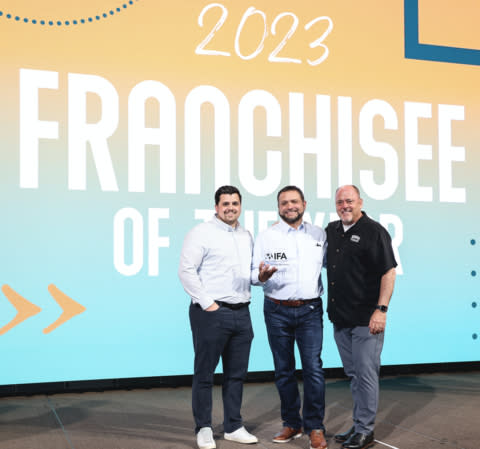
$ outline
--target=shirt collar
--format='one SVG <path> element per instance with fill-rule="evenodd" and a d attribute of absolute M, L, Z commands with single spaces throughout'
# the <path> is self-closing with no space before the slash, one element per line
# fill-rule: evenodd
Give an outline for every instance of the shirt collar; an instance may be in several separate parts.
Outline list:
<path fill-rule="evenodd" d="M 347 232 L 351 230 L 352 229 L 356 228 L 364 222 L 367 217 L 368 219 L 368 217 L 365 211 L 361 210 L 362 215 L 357 222 L 346 231 Z M 341 220 L 338 221 L 337 230 L 344 232 L 343 231 L 343 224 Z"/>
<path fill-rule="evenodd" d="M 216 214 L 214 214 L 212 220 L 216 225 L 225 231 L 229 232 L 233 232 L 237 231 L 241 229 L 241 225 L 238 223 L 237 222 L 237 226 L 234 228 L 226 223 L 219 219 Z"/>
<path fill-rule="evenodd" d="M 282 219 L 281 218 L 278 224 L 278 225 L 281 231 L 285 233 L 293 232 L 298 231 L 305 232 L 306 228 L 306 224 L 303 220 L 302 222 L 298 228 L 294 228 L 287 223 Z"/>

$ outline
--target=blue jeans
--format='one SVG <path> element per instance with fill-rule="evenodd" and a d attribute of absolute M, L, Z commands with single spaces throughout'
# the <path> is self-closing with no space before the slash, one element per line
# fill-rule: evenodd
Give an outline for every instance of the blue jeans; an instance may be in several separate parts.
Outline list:
<path fill-rule="evenodd" d="M 349 377 L 354 406 L 353 411 L 353 420 L 356 432 L 367 434 L 373 431 L 379 400 L 379 384 L 380 358 L 384 340 L 384 332 L 375 335 L 370 333 L 368 326 L 361 326 L 350 328 L 339 328 L 334 325 L 334 336 L 346 375 Z"/>
<path fill-rule="evenodd" d="M 323 423 L 325 410 L 325 386 L 321 355 L 323 336 L 323 314 L 321 298 L 317 301 L 297 307 L 290 307 L 277 304 L 265 298 L 264 307 L 264 312 L 268 338 L 274 361 L 275 371 L 275 382 L 280 396 L 283 425 L 297 429 L 303 427 L 307 434 L 316 429 L 325 430 Z M 296 341 L 301 358 L 304 388 L 304 397 L 302 414 L 303 420 L 300 415 L 301 400 L 295 375 L 295 364 L 294 345 Z"/>
<path fill-rule="evenodd" d="M 243 392 L 243 384 L 247 373 L 250 350 L 253 333 L 248 305 L 236 311 L 222 306 L 217 311 L 209 312 L 203 310 L 198 306 L 191 304 L 189 312 L 195 354 L 192 390 L 192 408 L 196 426 L 195 430 L 196 434 L 202 427 L 212 427 L 212 390 L 215 370 L 221 356 L 223 367 L 223 374 L 222 395 L 224 411 L 224 431 L 230 433 L 243 426 L 240 411 Z"/>

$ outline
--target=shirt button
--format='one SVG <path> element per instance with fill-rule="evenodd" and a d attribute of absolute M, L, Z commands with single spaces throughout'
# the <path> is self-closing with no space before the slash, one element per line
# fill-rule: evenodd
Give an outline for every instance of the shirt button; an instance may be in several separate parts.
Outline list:
<path fill-rule="evenodd" d="M 332 297 L 331 302 L 335 302 L 335 299 L 333 298 Z"/>
<path fill-rule="evenodd" d="M 335 282 L 332 281 L 331 284 L 332 286 L 335 285 Z"/>
<path fill-rule="evenodd" d="M 339 253 L 341 251 L 338 249 L 336 249 L 336 253 Z"/>
<path fill-rule="evenodd" d="M 333 265 L 332 268 L 335 269 L 336 267 L 336 265 Z"/>

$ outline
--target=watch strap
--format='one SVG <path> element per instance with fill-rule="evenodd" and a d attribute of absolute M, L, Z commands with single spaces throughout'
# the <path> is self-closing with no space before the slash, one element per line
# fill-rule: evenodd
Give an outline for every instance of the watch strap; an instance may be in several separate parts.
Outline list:
<path fill-rule="evenodd" d="M 386 311 L 387 313 L 388 307 L 389 306 L 381 305 L 377 305 L 376 304 L 375 309 L 380 310 L 380 311 L 385 313 Z"/>

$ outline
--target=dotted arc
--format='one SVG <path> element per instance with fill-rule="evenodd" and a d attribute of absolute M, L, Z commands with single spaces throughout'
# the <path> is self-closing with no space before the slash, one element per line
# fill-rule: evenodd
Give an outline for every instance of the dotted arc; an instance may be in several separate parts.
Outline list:
<path fill-rule="evenodd" d="M 128 0 L 115 8 L 101 12 L 95 15 L 83 18 L 77 18 L 68 20 L 60 20 L 52 18 L 48 19 L 44 19 L 24 17 L 20 17 L 20 16 L 10 12 L 0 11 L 0 19 L 3 18 L 7 20 L 11 20 L 18 23 L 38 25 L 45 26 L 45 25 L 52 26 L 71 26 L 82 25 L 110 18 L 116 14 L 126 10 L 130 6 L 132 6 L 140 0 Z"/>

